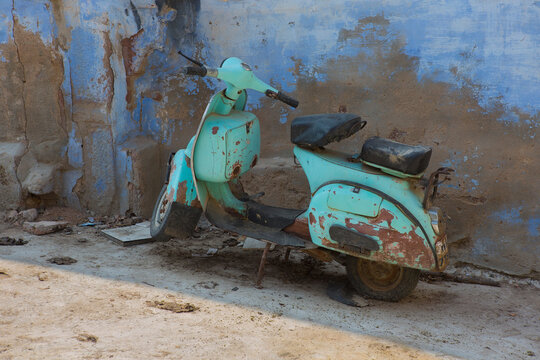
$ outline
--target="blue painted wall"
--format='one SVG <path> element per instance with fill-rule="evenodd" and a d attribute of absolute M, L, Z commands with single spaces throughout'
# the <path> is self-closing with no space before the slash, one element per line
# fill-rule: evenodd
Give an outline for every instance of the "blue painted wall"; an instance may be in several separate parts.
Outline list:
<path fill-rule="evenodd" d="M 49 58 L 61 60 L 62 80 L 58 97 L 64 135 L 56 141 L 62 145 L 53 161 L 61 177 L 55 188 L 61 199 L 72 205 L 91 208 L 98 212 L 144 211 L 133 192 L 153 198 L 162 179 L 144 180 L 145 166 L 139 151 L 156 158 L 156 163 L 164 163 L 169 151 L 185 146 L 195 129 L 209 96 L 222 86 L 211 79 L 186 79 L 178 70 L 186 62 L 175 53 L 179 48 L 210 65 L 218 65 L 224 57 L 237 56 L 253 66 L 260 77 L 300 99 L 301 107 L 294 111 L 254 93 L 249 93 L 249 107 L 261 118 L 263 129 L 263 156 L 291 156 L 287 124 L 297 115 L 318 112 L 336 112 L 340 106 L 361 115 L 370 122 L 362 135 L 337 146 L 346 151 L 358 151 L 360 141 L 372 135 L 388 136 L 408 143 L 423 143 L 435 147 L 431 168 L 450 165 L 456 169 L 456 180 L 442 189 L 441 205 L 449 210 L 455 252 L 462 261 L 521 274 L 538 271 L 540 211 L 537 204 L 539 165 L 537 132 L 540 115 L 540 4 L 535 0 L 486 2 L 478 0 L 434 1 L 277 1 L 267 2 L 247 0 L 230 1 L 126 0 L 112 2 L 104 0 L 18 0 L 1 2 L 0 8 L 0 71 L 26 71 L 15 67 L 14 44 L 24 41 L 23 34 L 34 34 L 50 51 Z M 0 141 L 11 141 L 17 136 L 30 147 L 39 145 L 25 138 L 24 122 L 6 119 L 10 129 Z M 37 121 L 36 129 L 47 125 Z"/>

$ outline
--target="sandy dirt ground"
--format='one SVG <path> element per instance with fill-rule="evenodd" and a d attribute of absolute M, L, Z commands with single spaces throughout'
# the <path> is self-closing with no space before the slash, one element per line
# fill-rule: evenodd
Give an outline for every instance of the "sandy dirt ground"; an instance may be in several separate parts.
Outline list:
<path fill-rule="evenodd" d="M 39 236 L 31 235 L 12 225 L 0 224 L 0 234 L 28 240 L 27 244 L 20 246 L 0 246 L 0 359 L 348 359 L 534 359 L 540 356 L 540 290 L 531 286 L 506 284 L 500 287 L 442 282 L 420 282 L 413 294 L 397 304 L 368 300 L 366 307 L 351 307 L 331 300 L 326 294 L 327 283 L 342 279 L 345 273 L 338 265 L 318 262 L 300 252 L 293 252 L 289 262 L 284 262 L 282 249 L 276 249 L 270 253 L 262 290 L 254 287 L 256 271 L 262 250 L 249 250 L 234 246 L 234 237 L 204 223 L 195 238 L 121 248 L 99 233 L 99 229 L 74 226 L 71 234 L 61 233 Z M 191 304 L 199 309 L 191 312 L 175 313 L 155 306 L 155 301 L 162 303 Z M 76 263 L 65 265 L 52 264 L 46 260 L 58 256 L 76 259 Z M 203 257 L 209 248 L 220 249 L 215 256 Z"/>

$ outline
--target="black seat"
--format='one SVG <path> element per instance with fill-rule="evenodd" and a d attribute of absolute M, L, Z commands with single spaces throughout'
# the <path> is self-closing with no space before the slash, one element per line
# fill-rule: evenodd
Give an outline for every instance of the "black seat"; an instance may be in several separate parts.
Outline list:
<path fill-rule="evenodd" d="M 372 137 L 365 142 L 362 148 L 361 159 L 367 162 L 394 170 L 410 175 L 419 175 L 425 171 L 429 163 L 432 151 L 431 147 L 423 146 L 413 146 L 378 137 Z"/>
<path fill-rule="evenodd" d="M 352 114 L 342 113 L 336 114 L 324 114 L 310 115 L 298 117 L 293 120 L 291 126 L 291 142 L 302 147 L 314 148 L 323 147 L 332 142 L 337 142 L 349 137 L 364 127 L 366 122 L 361 120 L 360 116 Z"/>

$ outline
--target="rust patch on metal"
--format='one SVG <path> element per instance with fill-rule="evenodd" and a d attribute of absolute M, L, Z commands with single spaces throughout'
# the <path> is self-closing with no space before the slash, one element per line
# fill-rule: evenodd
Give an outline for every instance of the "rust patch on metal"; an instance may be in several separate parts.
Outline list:
<path fill-rule="evenodd" d="M 332 243 L 330 240 L 325 237 L 324 236 L 321 240 L 322 245 L 329 247 L 337 247 L 337 244 Z"/>
<path fill-rule="evenodd" d="M 238 160 L 233 164 L 233 168 L 232 171 L 230 175 L 230 178 L 234 178 L 238 176 L 240 173 L 241 169 L 241 165 L 240 160 Z"/>
<path fill-rule="evenodd" d="M 190 206 L 198 208 L 202 208 L 202 206 L 199 200 L 197 199 L 199 198 L 194 198 L 196 199 L 193 199 L 190 205 Z"/>
<path fill-rule="evenodd" d="M 184 159 L 188 168 L 191 168 L 191 161 L 190 159 L 186 154 Z"/>
<path fill-rule="evenodd" d="M 313 213 L 309 213 L 309 223 L 312 225 L 316 224 L 317 221 L 316 220 L 315 215 L 314 217 Z"/>
<path fill-rule="evenodd" d="M 370 258 L 377 261 L 394 262 L 402 266 L 415 267 L 419 267 L 429 269 L 437 265 L 429 248 L 424 245 L 424 238 L 415 233 L 416 227 L 407 233 L 402 233 L 390 227 L 382 227 L 373 224 L 388 223 L 389 215 L 383 215 L 382 219 L 376 218 L 372 224 L 364 223 L 353 223 L 349 217 L 345 219 L 346 226 L 363 234 L 379 238 L 382 244 L 381 249 L 376 252 L 372 252 Z"/>
<path fill-rule="evenodd" d="M 301 217 L 303 218 L 297 218 L 294 223 L 290 225 L 283 229 L 284 232 L 290 233 L 300 237 L 307 240 L 311 240 L 311 236 L 310 235 L 308 222 L 307 218 Z"/>
<path fill-rule="evenodd" d="M 224 210 L 231 215 L 237 218 L 244 218 L 244 216 L 234 208 L 225 206 L 223 206 Z"/>
<path fill-rule="evenodd" d="M 251 163 L 250 167 L 252 168 L 256 166 L 258 158 L 257 159 L 257 155 L 255 155 Z"/>
<path fill-rule="evenodd" d="M 239 145 L 241 142 L 240 141 L 236 141 L 235 145 Z"/>
<path fill-rule="evenodd" d="M 324 216 L 319 216 L 319 225 L 323 231 L 325 229 L 324 224 L 324 223 L 326 219 Z"/>
<path fill-rule="evenodd" d="M 183 180 L 185 181 L 180 182 L 178 186 L 177 200 L 176 201 L 180 203 L 185 204 L 186 203 L 187 195 L 187 180 Z"/>
<path fill-rule="evenodd" d="M 170 188 L 165 197 L 163 203 L 163 205 L 167 205 L 166 204 L 173 201 L 174 197 L 175 191 L 174 187 L 170 187 Z"/>
<path fill-rule="evenodd" d="M 395 217 L 391 212 L 386 209 L 382 208 L 379 214 L 376 218 L 372 219 L 368 219 L 370 223 L 376 225 L 381 225 L 381 223 L 386 222 L 388 228 L 391 228 L 391 223 L 394 219 Z"/>
<path fill-rule="evenodd" d="M 217 133 L 219 129 L 219 128 L 218 126 L 214 126 L 212 129 L 212 133 L 213 135 L 217 134 Z"/>
<path fill-rule="evenodd" d="M 321 248 L 316 248 L 314 249 L 306 249 L 302 250 L 303 252 L 308 254 L 313 257 L 324 262 L 329 262 L 333 261 L 333 257 L 329 252 L 329 250 Z"/>

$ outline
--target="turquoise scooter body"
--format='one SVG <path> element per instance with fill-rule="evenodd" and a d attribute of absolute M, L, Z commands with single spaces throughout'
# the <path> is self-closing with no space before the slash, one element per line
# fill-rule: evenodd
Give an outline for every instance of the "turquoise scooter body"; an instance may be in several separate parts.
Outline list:
<path fill-rule="evenodd" d="M 419 270 L 443 271 L 447 264 L 447 253 L 444 220 L 440 210 L 431 206 L 436 193 L 439 175 L 449 175 L 449 169 L 440 169 L 427 179 L 422 178 L 424 172 L 414 173 L 401 171 L 388 162 L 353 156 L 297 140 L 293 153 L 304 170 L 309 182 L 312 198 L 308 209 L 302 210 L 277 208 L 260 204 L 243 191 L 238 178 L 255 166 L 260 156 L 260 126 L 258 117 L 244 109 L 247 101 L 246 89 L 251 89 L 296 107 L 298 102 L 258 79 L 249 66 L 237 58 L 227 58 L 218 69 L 210 69 L 188 58 L 197 65 L 185 69 L 187 75 L 216 77 L 227 84 L 226 89 L 215 94 L 209 102 L 196 133 L 185 149 L 176 152 L 169 160 L 167 180 L 157 201 L 151 223 L 152 237 L 163 240 L 173 237 L 185 238 L 191 234 L 203 212 L 213 224 L 226 230 L 293 248 L 303 249 L 313 254 L 325 254 L 346 265 L 349 278 L 356 289 L 365 296 L 394 301 L 401 299 L 413 290 L 418 280 Z M 337 141 L 354 133 L 366 125 L 358 116 L 347 114 L 326 114 L 295 119 L 293 131 L 303 136 L 302 129 L 323 129 L 334 121 L 341 133 L 335 136 L 329 131 L 322 130 L 322 135 Z M 387 157 L 393 151 L 399 155 L 399 146 L 380 138 L 389 149 L 376 144 L 375 149 Z M 418 151 L 416 147 L 408 147 L 402 153 Z M 429 158 L 424 148 L 423 159 Z"/>

